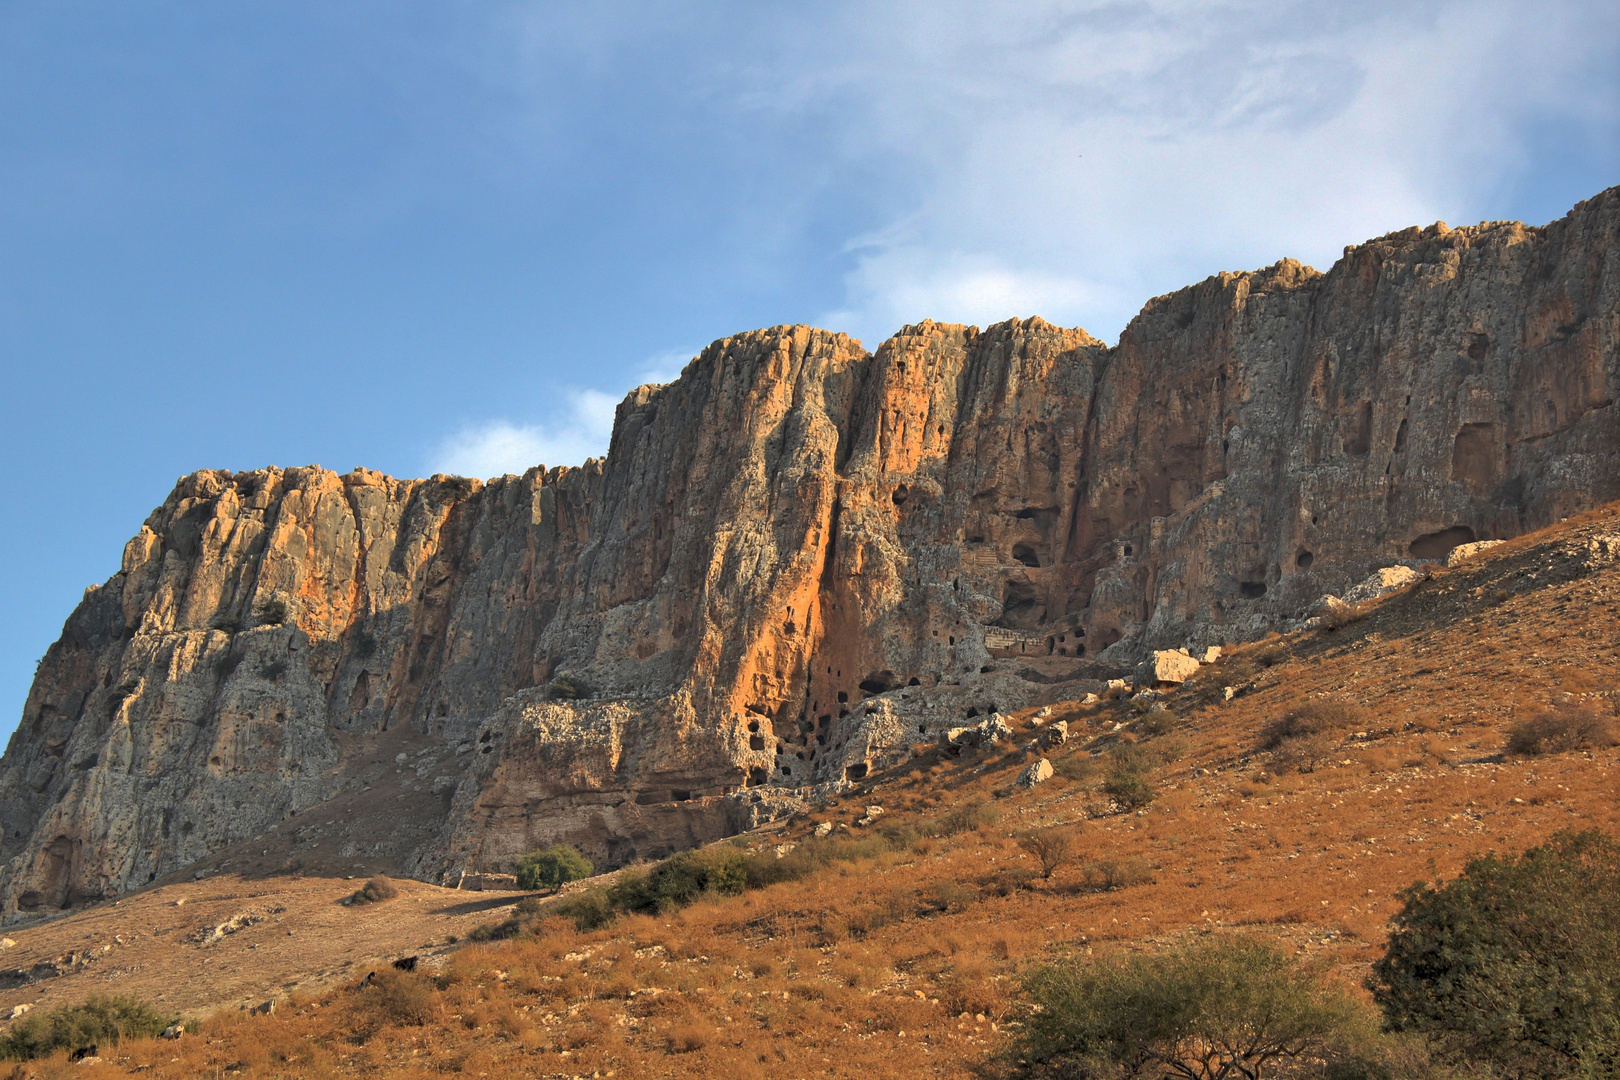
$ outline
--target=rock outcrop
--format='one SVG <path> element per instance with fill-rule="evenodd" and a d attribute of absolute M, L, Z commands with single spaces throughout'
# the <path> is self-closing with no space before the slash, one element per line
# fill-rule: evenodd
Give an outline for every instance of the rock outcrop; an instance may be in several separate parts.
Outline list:
<path fill-rule="evenodd" d="M 1204 648 L 1300 623 L 1311 604 L 1393 564 L 1443 559 L 1460 545 L 1512 536 L 1620 494 L 1620 268 L 1615 251 L 1620 189 L 1610 189 L 1548 226 L 1415 227 L 1353 248 L 1325 275 L 1288 260 L 1256 273 L 1224 274 L 1148 303 L 1114 346 L 1034 318 L 981 329 L 928 322 L 906 327 L 871 355 L 847 335 L 783 326 L 715 341 L 670 386 L 638 388 L 620 406 L 607 459 L 482 482 L 445 476 L 413 481 L 313 467 L 188 475 L 127 546 L 119 573 L 87 594 L 45 657 L 0 769 L 0 909 L 31 912 L 133 889 L 361 784 L 355 767 L 401 731 L 439 747 L 444 776 L 397 795 L 429 806 L 435 826 L 388 849 L 419 877 L 508 869 L 518 853 L 567 840 L 608 866 L 720 836 L 861 778 L 977 717 L 1051 697 L 1065 679 L 1097 692 L 1153 649 Z"/>

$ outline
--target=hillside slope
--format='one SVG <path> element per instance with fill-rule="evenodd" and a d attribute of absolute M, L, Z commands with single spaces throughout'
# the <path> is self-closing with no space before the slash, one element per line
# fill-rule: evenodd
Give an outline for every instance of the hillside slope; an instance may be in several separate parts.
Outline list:
<path fill-rule="evenodd" d="M 1199 931 L 1261 933 L 1328 962 L 1353 985 L 1380 951 L 1400 887 L 1453 874 L 1477 853 L 1525 849 L 1563 828 L 1620 830 L 1615 747 L 1523 757 L 1502 752 L 1511 726 L 1552 706 L 1589 708 L 1613 720 L 1620 675 L 1620 503 L 1591 512 L 1445 567 L 1342 625 L 1261 641 L 1224 657 L 1157 701 L 1053 702 L 1008 717 L 1015 739 L 952 756 L 933 743 L 837 800 L 734 840 L 765 853 L 843 844 L 845 854 L 804 879 L 580 933 L 563 920 L 529 916 L 539 939 L 449 949 L 445 937 L 508 918 L 517 895 L 466 894 L 409 883 L 404 898 L 361 909 L 337 905 L 359 882 L 258 872 L 174 883 L 18 932 L 3 962 L 19 968 L 52 961 L 66 973 L 0 992 L 0 1009 L 24 1001 L 48 1007 L 108 989 L 147 994 L 194 1015 L 275 998 L 274 1017 L 226 1011 L 182 1043 L 130 1043 L 74 1074 L 189 1076 L 225 1068 L 240 1076 L 313 1075 L 507 1075 L 967 1077 L 1022 1016 L 1016 978 L 1034 961 L 1145 945 Z M 1260 750 L 1267 726 L 1306 701 L 1346 703 L 1366 725 L 1340 730 L 1304 769 Z M 1122 812 L 1098 789 L 1098 769 L 1119 744 L 1133 743 L 1172 759 L 1151 774 L 1158 797 L 1142 810 Z M 1076 857 L 1043 882 L 1016 838 L 1067 825 L 1079 831 Z M 1066 716 L 1071 738 L 1044 751 L 1058 773 L 1031 790 L 1013 782 L 1033 756 L 1024 740 Z M 422 952 L 437 978 L 400 976 L 379 993 L 350 990 L 361 975 L 399 954 Z M 200 931 L 249 908 L 274 915 L 208 945 Z"/>

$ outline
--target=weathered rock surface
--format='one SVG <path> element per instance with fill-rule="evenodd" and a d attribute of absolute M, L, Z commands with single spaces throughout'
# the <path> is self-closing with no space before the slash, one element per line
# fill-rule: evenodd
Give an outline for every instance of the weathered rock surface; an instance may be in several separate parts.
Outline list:
<path fill-rule="evenodd" d="M 1454 567 L 1482 552 L 1506 542 L 1502 540 L 1488 540 L 1460 545 L 1452 550 L 1446 560 L 1447 567 Z"/>
<path fill-rule="evenodd" d="M 1181 684 L 1196 675 L 1201 662 L 1187 653 L 1186 649 L 1178 650 L 1153 650 L 1142 664 L 1138 674 L 1139 681 L 1151 685 Z"/>
<path fill-rule="evenodd" d="M 1393 566 L 1379 569 L 1358 584 L 1345 591 L 1342 600 L 1349 605 L 1383 599 L 1421 579 L 1422 575 L 1411 567 L 1403 566 Z"/>
<path fill-rule="evenodd" d="M 1354 247 L 1325 275 L 1288 260 L 1256 273 L 1223 274 L 1147 304 L 1114 347 L 1034 318 L 981 329 L 929 323 L 906 327 L 871 355 L 849 337 L 798 326 L 717 340 L 670 386 L 638 388 L 620 406 L 607 459 L 484 482 L 446 477 L 412 481 L 309 467 L 186 476 L 126 548 L 120 572 L 88 592 L 45 657 L 0 770 L 0 910 L 42 910 L 127 891 L 360 785 L 359 766 L 385 770 L 405 732 L 438 771 L 399 762 L 400 805 L 429 823 L 372 845 L 420 877 L 507 870 L 518 854 L 547 842 L 573 841 L 604 866 L 718 837 L 865 776 L 984 714 L 1098 690 L 1153 649 L 1204 647 L 1298 624 L 1312 602 L 1399 561 L 1440 560 L 1461 544 L 1512 536 L 1620 494 L 1620 271 L 1615 254 L 1619 188 L 1545 227 L 1414 228 Z M 574 701 L 547 695 L 559 675 L 587 691 Z"/>
<path fill-rule="evenodd" d="M 1053 774 L 1053 768 L 1048 759 L 1040 758 L 1033 762 L 1022 770 L 1016 779 L 1016 784 L 1021 787 L 1032 788 L 1050 779 Z"/>

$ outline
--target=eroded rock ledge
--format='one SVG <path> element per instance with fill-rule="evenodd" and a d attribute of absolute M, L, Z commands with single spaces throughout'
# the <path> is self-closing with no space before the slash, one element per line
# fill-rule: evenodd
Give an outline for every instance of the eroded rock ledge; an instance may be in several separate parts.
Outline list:
<path fill-rule="evenodd" d="M 638 388 L 620 406 L 607 459 L 491 480 L 397 480 L 364 470 L 203 471 L 184 478 L 126 547 L 120 572 L 87 593 L 45 658 L 0 768 L 0 910 L 45 910 L 131 890 L 361 784 L 356 770 L 384 733 L 406 731 L 436 747 L 441 776 L 401 792 L 431 825 L 373 845 L 421 877 L 499 868 L 541 842 L 572 841 L 606 864 L 654 855 L 730 832 L 881 767 L 966 719 L 1122 673 L 1151 648 L 1204 647 L 1295 624 L 1315 602 L 1394 562 L 1442 559 L 1457 545 L 1511 536 L 1620 495 L 1620 282 L 1614 250 L 1620 189 L 1610 189 L 1548 227 L 1413 228 L 1353 248 L 1325 275 L 1288 260 L 1256 273 L 1224 274 L 1148 303 L 1114 347 L 1034 318 L 981 329 L 921 322 L 868 353 L 847 335 L 783 326 L 715 341 L 670 386 Z M 562 701 L 547 689 L 561 676 L 586 696 Z"/>

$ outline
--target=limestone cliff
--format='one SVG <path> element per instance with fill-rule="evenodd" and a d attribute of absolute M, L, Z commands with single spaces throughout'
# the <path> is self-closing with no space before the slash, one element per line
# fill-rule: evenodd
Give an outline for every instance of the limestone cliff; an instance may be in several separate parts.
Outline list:
<path fill-rule="evenodd" d="M 1325 275 L 1288 260 L 1256 273 L 1224 274 L 1147 304 L 1114 347 L 1034 318 L 981 329 L 922 322 L 868 352 L 846 335 L 785 326 L 715 341 L 670 386 L 638 388 L 620 406 L 607 459 L 491 480 L 399 481 L 363 470 L 203 471 L 183 479 L 126 548 L 120 572 L 88 592 L 45 657 L 0 769 L 0 908 L 50 909 L 135 888 L 361 785 L 384 732 L 408 732 L 438 748 L 449 772 L 426 794 L 403 782 L 432 825 L 386 850 L 420 876 L 501 867 L 535 844 L 564 838 L 613 863 L 723 835 L 793 803 L 796 794 L 860 777 L 973 712 L 1035 700 L 1053 681 L 1108 675 L 1148 647 L 1213 644 L 1296 623 L 1312 602 L 1393 561 L 1436 559 L 1461 542 L 1511 536 L 1620 494 L 1620 258 L 1620 189 L 1610 189 L 1550 225 L 1410 229 L 1353 248 Z"/>

